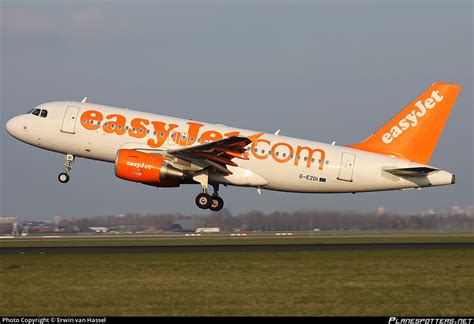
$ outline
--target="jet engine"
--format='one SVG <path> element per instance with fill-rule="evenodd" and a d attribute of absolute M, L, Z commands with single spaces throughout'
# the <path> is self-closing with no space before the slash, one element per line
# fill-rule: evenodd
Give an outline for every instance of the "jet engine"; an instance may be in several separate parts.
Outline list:
<path fill-rule="evenodd" d="M 183 172 L 169 164 L 164 156 L 154 155 L 134 150 L 126 149 L 122 149 L 118 151 L 115 162 L 115 172 L 116 176 L 124 180 L 138 182 L 159 187 L 179 187 L 181 180 L 183 176 Z"/>

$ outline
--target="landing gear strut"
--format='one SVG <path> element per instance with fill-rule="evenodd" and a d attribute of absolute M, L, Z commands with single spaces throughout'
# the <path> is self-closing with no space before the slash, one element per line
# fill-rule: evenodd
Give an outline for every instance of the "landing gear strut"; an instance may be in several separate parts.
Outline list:
<path fill-rule="evenodd" d="M 224 205 L 224 202 L 222 198 L 218 196 L 218 194 L 219 184 L 213 184 L 214 193 L 213 194 L 211 198 L 212 202 L 210 207 L 208 208 L 213 211 L 218 211 L 222 209 Z"/>
<path fill-rule="evenodd" d="M 58 176 L 58 178 L 59 182 L 63 183 L 67 183 L 70 179 L 70 177 L 69 173 L 72 168 L 72 167 L 74 160 L 75 157 L 74 156 L 70 154 L 66 154 L 65 157 L 64 168 L 65 166 L 65 172 L 60 173 Z"/>
<path fill-rule="evenodd" d="M 201 184 L 201 193 L 197 195 L 195 201 L 197 206 L 202 209 L 209 209 L 213 211 L 218 211 L 222 209 L 224 205 L 223 199 L 218 196 L 218 192 L 219 186 L 218 184 L 212 184 L 214 191 L 212 196 L 208 194 L 207 188 L 208 184 L 208 175 L 207 170 L 203 172 L 198 174 L 193 177 L 193 180 Z"/>

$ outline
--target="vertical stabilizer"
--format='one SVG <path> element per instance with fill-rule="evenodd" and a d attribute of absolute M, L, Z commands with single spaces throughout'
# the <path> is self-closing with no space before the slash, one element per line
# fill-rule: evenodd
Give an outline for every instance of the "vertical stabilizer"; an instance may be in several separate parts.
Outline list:
<path fill-rule="evenodd" d="M 452 108 L 461 89 L 462 86 L 436 82 L 420 96 L 412 102 L 386 124 L 364 141 L 350 146 L 352 148 L 395 157 L 412 161 L 424 164 L 428 164 Z"/>

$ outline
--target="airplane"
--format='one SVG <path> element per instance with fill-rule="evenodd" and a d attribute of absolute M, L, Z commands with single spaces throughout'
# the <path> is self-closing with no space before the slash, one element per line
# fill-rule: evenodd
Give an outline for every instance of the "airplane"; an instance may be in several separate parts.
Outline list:
<path fill-rule="evenodd" d="M 280 129 L 273 134 L 178 118 L 90 103 L 84 98 L 81 102 L 65 101 L 43 103 L 23 114 L 12 118 L 5 123 L 8 133 L 22 142 L 44 149 L 64 154 L 64 171 L 57 176 L 61 183 L 68 183 L 74 160 L 78 157 L 114 163 L 116 176 L 122 179 L 157 187 L 178 187 L 182 184 L 200 184 L 200 190 L 195 200 L 198 208 L 220 211 L 225 203 L 219 195 L 219 185 L 232 186 L 255 187 L 260 195 L 262 189 L 303 193 L 350 193 L 392 190 L 402 190 L 455 184 L 454 174 L 428 164 L 452 108 L 461 89 L 459 85 L 437 82 L 432 85 L 394 117 L 364 141 L 349 146 L 339 146 L 279 135 Z M 211 195 L 208 190 L 209 185 L 214 189 Z"/>

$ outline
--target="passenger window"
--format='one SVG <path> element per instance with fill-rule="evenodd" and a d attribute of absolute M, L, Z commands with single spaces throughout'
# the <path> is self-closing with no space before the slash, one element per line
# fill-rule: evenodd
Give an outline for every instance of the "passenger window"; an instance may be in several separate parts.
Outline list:
<path fill-rule="evenodd" d="M 48 113 L 48 111 L 46 110 L 41 110 L 40 117 L 46 118 Z"/>
<path fill-rule="evenodd" d="M 39 116 L 41 110 L 39 109 L 35 109 L 32 114 L 38 116 Z"/>

